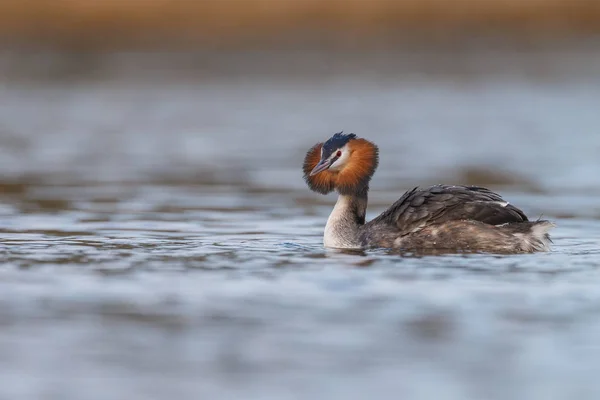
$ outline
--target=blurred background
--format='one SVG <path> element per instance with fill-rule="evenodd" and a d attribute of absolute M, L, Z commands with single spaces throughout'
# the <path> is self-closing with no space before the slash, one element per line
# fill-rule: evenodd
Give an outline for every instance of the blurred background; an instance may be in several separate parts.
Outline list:
<path fill-rule="evenodd" d="M 0 5 L 0 381 L 0 398 L 30 399 L 303 398 L 351 399 L 394 394 L 413 399 L 551 399 L 596 398 L 600 392 L 596 371 L 600 368 L 600 294 L 599 290 L 600 196 L 600 2 L 596 0 L 245 0 L 1 0 Z M 376 216 L 412 186 L 442 183 L 488 185 L 535 219 L 541 215 L 556 222 L 553 253 L 504 257 L 485 256 L 401 257 L 381 251 L 342 253 L 322 249 L 322 230 L 336 197 L 312 194 L 302 180 L 301 165 L 306 150 L 341 129 L 369 139 L 380 145 L 380 165 L 372 183 L 368 219 Z"/>

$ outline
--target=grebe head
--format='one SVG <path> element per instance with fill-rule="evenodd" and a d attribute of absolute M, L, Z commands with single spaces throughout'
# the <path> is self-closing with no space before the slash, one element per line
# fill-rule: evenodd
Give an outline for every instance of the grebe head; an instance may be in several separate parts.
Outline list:
<path fill-rule="evenodd" d="M 303 166 L 304 178 L 311 190 L 323 194 L 336 190 L 341 194 L 353 194 L 368 189 L 368 184 L 378 165 L 378 149 L 376 145 L 362 138 L 357 138 L 355 134 L 344 134 L 340 131 L 323 143 L 318 143 L 309 150 L 305 158 Z"/>

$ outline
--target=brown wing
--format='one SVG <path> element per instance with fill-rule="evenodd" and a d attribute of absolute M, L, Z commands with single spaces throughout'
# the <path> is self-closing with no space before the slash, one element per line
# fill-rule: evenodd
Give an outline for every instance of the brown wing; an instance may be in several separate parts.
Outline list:
<path fill-rule="evenodd" d="M 526 215 L 519 209 L 509 204 L 499 195 L 485 188 L 473 186 L 455 186 L 438 185 L 425 189 L 415 188 L 407 192 L 386 211 L 368 224 L 387 224 L 396 227 L 402 236 L 417 231 L 426 225 L 434 224 L 454 220 L 473 220 L 492 225 L 498 225 L 506 223 L 528 221 Z"/>

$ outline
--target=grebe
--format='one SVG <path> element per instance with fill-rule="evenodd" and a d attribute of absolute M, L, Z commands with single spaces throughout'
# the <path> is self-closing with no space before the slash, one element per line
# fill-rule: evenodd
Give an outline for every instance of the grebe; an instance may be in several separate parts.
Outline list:
<path fill-rule="evenodd" d="M 376 145 L 353 134 L 340 133 L 335 134 L 325 142 L 316 144 L 307 153 L 303 165 L 304 179 L 311 190 L 323 194 L 336 190 L 339 196 L 324 230 L 324 243 L 326 247 L 347 249 L 370 248 L 388 248 L 412 251 L 425 250 L 440 250 L 495 253 L 527 253 L 550 250 L 551 241 L 548 232 L 554 225 L 546 220 L 530 221 L 522 211 L 507 202 L 499 195 L 483 187 L 437 185 L 423 189 L 417 187 L 408 191 L 388 209 L 370 222 L 365 223 L 369 183 L 378 165 L 378 149 Z"/>

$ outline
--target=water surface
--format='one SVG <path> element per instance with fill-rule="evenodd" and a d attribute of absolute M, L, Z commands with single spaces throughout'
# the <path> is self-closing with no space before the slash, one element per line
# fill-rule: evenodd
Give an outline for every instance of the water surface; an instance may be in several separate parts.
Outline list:
<path fill-rule="evenodd" d="M 6 81 L 1 84 L 0 129 L 0 359 L 1 397 L 26 399 L 305 398 L 361 398 L 394 394 L 413 399 L 551 399 L 594 398 L 600 393 L 597 375 L 600 364 L 600 213 L 598 180 L 600 145 L 599 82 L 591 74 L 495 74 L 476 64 L 477 74 L 366 74 L 347 71 L 339 76 L 216 76 L 166 80 L 82 79 L 75 81 Z M 300 168 L 304 153 L 311 145 L 342 129 L 371 139 L 381 146 L 381 163 L 373 181 L 368 218 L 373 217 L 415 184 L 474 183 L 490 185 L 534 218 L 541 215 L 556 222 L 552 253 L 514 256 L 474 255 L 403 257 L 383 251 L 337 252 L 322 248 L 322 230 L 336 197 L 311 194 L 303 183 Z"/>

